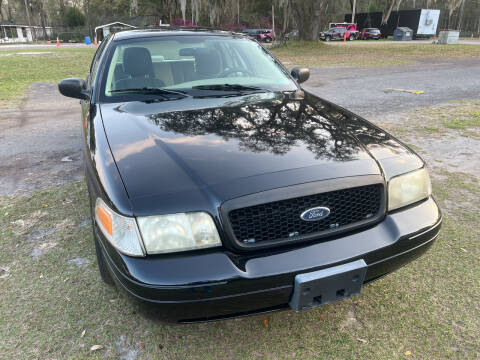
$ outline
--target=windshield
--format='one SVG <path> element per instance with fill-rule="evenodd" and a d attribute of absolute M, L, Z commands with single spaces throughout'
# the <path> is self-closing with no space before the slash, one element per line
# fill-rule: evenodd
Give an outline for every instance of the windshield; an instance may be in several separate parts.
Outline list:
<path fill-rule="evenodd" d="M 202 90 L 202 97 L 207 91 L 226 92 L 262 90 L 269 91 L 293 91 L 298 88 L 282 67 L 277 64 L 272 56 L 256 42 L 242 37 L 210 36 L 194 36 L 179 35 L 175 36 L 162 36 L 121 41 L 116 44 L 111 51 L 104 71 L 101 92 L 101 100 L 106 102 L 123 101 L 127 99 L 134 100 L 138 98 L 157 96 L 158 92 L 150 91 L 154 89 L 168 90 L 178 97 L 178 93 L 195 94 Z M 167 96 L 168 92 L 164 91 L 162 95 Z"/>

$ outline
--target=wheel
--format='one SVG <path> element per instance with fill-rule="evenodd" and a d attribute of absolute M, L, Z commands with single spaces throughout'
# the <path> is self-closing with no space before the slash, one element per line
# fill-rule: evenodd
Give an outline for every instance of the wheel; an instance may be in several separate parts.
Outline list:
<path fill-rule="evenodd" d="M 354 36 L 352 35 L 349 36 L 349 41 L 353 41 L 354 40 Z"/>
<path fill-rule="evenodd" d="M 272 38 L 268 37 L 266 37 L 265 40 L 266 43 L 268 43 L 272 42 Z"/>
<path fill-rule="evenodd" d="M 325 39 L 325 41 L 329 42 L 331 39 L 330 35 L 329 37 L 328 35 Z"/>
<path fill-rule="evenodd" d="M 101 278 L 106 284 L 113 285 L 114 283 L 112 276 L 109 271 L 102 252 L 101 247 L 97 238 L 94 229 L 93 231 L 93 235 L 97 260 L 98 268 Z"/>

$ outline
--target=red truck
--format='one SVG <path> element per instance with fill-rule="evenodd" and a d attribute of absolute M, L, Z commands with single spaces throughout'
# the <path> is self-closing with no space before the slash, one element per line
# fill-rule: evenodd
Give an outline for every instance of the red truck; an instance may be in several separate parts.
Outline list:
<path fill-rule="evenodd" d="M 319 35 L 319 39 L 327 41 L 334 40 L 345 40 L 343 39 L 352 40 L 358 39 L 359 33 L 357 29 L 357 23 L 329 23 L 329 30 L 325 32 L 321 32 Z"/>

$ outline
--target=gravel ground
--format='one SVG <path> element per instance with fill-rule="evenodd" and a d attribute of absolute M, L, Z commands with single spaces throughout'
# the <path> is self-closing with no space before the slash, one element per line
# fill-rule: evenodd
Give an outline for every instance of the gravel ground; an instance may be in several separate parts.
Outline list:
<path fill-rule="evenodd" d="M 398 67 L 362 68 L 358 69 L 348 68 L 319 68 L 311 69 L 311 77 L 305 84 L 305 88 L 321 97 L 338 104 L 356 113 L 381 126 L 403 128 L 407 128 L 409 120 L 418 121 L 415 111 L 424 107 L 439 106 L 456 100 L 475 101 L 480 100 L 480 62 L 476 59 L 440 59 L 436 60 Z M 406 132 L 398 135 L 405 142 L 415 144 L 424 150 L 420 153 L 436 172 L 443 170 L 466 172 L 480 178 L 480 139 L 452 133 L 447 136 L 427 136 Z M 424 94 L 416 94 L 386 90 L 388 89 L 421 90 Z"/>
<path fill-rule="evenodd" d="M 80 128 L 80 107 L 77 100 L 69 99 L 60 95 L 55 84 L 38 83 L 34 84 L 19 107 L 3 110 L 0 115 L 0 195 L 17 195 L 53 185 L 71 182 L 82 177 L 82 162 Z M 392 68 L 312 68 L 310 80 L 305 83 L 305 88 L 326 99 L 332 101 L 381 125 L 401 124 L 404 119 L 409 117 L 412 110 L 420 107 L 440 105 L 453 100 L 480 100 L 480 63 L 477 59 L 443 60 Z M 447 153 L 447 163 L 452 162 L 454 168 L 480 177 L 480 145 L 478 140 L 459 136 L 445 142 L 442 138 L 422 139 L 428 152 L 427 159 L 442 167 Z M 384 92 L 387 88 L 422 90 L 425 94 L 417 95 L 399 92 Z M 418 145 L 418 139 L 401 137 Z"/>
<path fill-rule="evenodd" d="M 386 115 L 408 111 L 416 107 L 438 105 L 453 100 L 471 100 L 480 99 L 480 61 L 476 59 L 451 59 L 445 60 L 439 59 L 435 61 L 423 61 L 415 64 L 396 67 L 350 68 L 317 68 L 311 69 L 311 77 L 303 86 L 308 90 L 328 100 L 338 104 L 370 120 L 376 121 L 381 123 Z M 389 93 L 388 89 L 421 90 L 425 94 L 413 95 L 415 94 L 394 91 Z"/>
<path fill-rule="evenodd" d="M 2 109 L 0 113 L 0 175 L 0 196 L 28 193 L 32 190 L 65 183 L 81 179 L 82 175 L 80 117 L 80 108 L 78 100 L 70 99 L 60 95 L 56 84 L 36 83 L 32 87 L 18 107 L 6 110 Z"/>
<path fill-rule="evenodd" d="M 411 44 L 430 44 L 435 40 L 431 39 L 427 39 L 423 40 L 401 41 L 386 40 L 378 41 L 370 41 L 372 40 L 365 41 L 361 40 L 350 42 L 351 41 L 345 42 L 350 46 L 354 46 L 363 45 L 367 44 L 373 46 L 380 46 L 383 44 L 393 44 L 401 46 Z M 460 39 L 458 44 L 480 45 L 480 41 L 477 37 L 472 40 L 468 39 Z M 328 45 L 338 45 L 343 43 L 343 41 L 331 41 Z"/>

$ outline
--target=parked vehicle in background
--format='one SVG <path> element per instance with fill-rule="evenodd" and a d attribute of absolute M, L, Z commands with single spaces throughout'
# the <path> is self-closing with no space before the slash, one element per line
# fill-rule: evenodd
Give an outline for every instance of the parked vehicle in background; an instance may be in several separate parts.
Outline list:
<path fill-rule="evenodd" d="M 329 28 L 344 28 L 350 32 L 350 34 L 354 36 L 354 39 L 358 39 L 359 35 L 359 32 L 356 23 L 352 23 L 345 22 L 341 23 L 331 23 L 329 24 Z"/>
<path fill-rule="evenodd" d="M 242 33 L 246 34 L 252 38 L 257 40 L 261 42 L 265 42 L 269 43 L 273 41 L 274 37 L 273 32 L 271 29 L 244 29 L 243 28 Z"/>
<path fill-rule="evenodd" d="M 244 35 L 245 34 L 251 38 L 258 40 L 258 36 L 260 31 L 259 29 L 244 29 L 241 31 Z"/>
<path fill-rule="evenodd" d="M 259 32 L 258 36 L 258 40 L 262 42 L 266 42 L 268 43 L 273 41 L 274 39 L 273 31 L 270 29 L 261 29 Z"/>
<path fill-rule="evenodd" d="M 355 19 L 360 28 L 379 28 L 382 34 L 382 37 L 386 38 L 393 35 L 394 31 L 399 27 L 410 27 L 413 31 L 414 38 L 430 38 L 436 34 L 440 15 L 440 10 L 436 9 L 410 9 L 408 10 L 392 11 L 386 24 L 382 24 L 383 12 L 356 13 Z M 351 21 L 352 17 L 352 14 L 345 14 L 344 21 Z"/>
<path fill-rule="evenodd" d="M 355 23 L 350 23 L 344 22 L 342 23 L 331 23 L 329 24 L 329 28 L 333 28 L 342 27 L 346 28 L 348 30 L 353 31 L 357 31 L 357 24 Z"/>
<path fill-rule="evenodd" d="M 364 28 L 360 34 L 360 39 L 365 40 L 373 39 L 378 40 L 380 39 L 382 35 L 379 29 L 377 28 Z"/>
<path fill-rule="evenodd" d="M 328 41 L 326 42 L 333 40 L 342 40 L 346 39 L 350 40 L 350 41 L 355 39 L 355 34 L 351 32 L 344 27 L 335 27 L 337 28 L 332 28 L 325 32 L 321 32 L 319 35 L 319 39 L 321 40 Z"/>
<path fill-rule="evenodd" d="M 285 38 L 288 40 L 299 40 L 299 32 L 298 30 L 294 30 L 290 32 L 285 34 Z"/>

